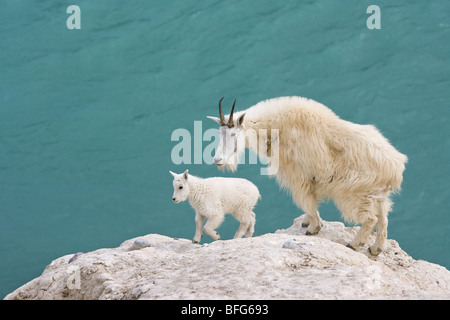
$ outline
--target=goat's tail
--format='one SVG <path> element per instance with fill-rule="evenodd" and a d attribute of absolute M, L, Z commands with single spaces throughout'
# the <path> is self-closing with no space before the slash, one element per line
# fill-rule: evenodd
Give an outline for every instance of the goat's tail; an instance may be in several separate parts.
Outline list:
<path fill-rule="evenodd" d="M 400 154 L 400 161 L 398 161 L 397 167 L 394 173 L 390 183 L 390 186 L 393 192 L 396 193 L 400 192 L 403 179 L 403 173 L 405 169 L 405 165 L 408 161 L 408 159 L 406 155 Z"/>

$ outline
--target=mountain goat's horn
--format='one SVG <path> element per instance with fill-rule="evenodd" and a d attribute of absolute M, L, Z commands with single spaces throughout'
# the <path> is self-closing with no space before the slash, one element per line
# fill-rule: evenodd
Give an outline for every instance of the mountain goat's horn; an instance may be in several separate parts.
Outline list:
<path fill-rule="evenodd" d="M 219 109 L 220 121 L 220 125 L 222 126 L 226 125 L 225 124 L 224 114 L 223 113 L 221 104 L 223 99 L 225 98 L 223 97 L 222 97 L 219 102 Z"/>
<path fill-rule="evenodd" d="M 231 112 L 229 118 L 228 122 L 228 126 L 229 128 L 233 127 L 234 123 L 233 125 L 233 114 L 236 102 L 236 99 L 235 99 L 233 104 Z"/>

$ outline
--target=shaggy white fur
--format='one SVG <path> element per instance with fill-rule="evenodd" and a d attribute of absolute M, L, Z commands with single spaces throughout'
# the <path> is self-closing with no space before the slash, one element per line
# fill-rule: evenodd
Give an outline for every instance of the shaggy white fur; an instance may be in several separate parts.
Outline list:
<path fill-rule="evenodd" d="M 313 100 L 301 97 L 281 97 L 263 101 L 243 111 L 234 113 L 233 127 L 221 126 L 220 145 L 227 148 L 218 148 L 215 159 L 217 165 L 236 170 L 238 157 L 245 149 L 254 145 L 240 142 L 249 130 L 255 133 L 268 132 L 272 129 L 278 129 L 278 140 L 270 142 L 278 144 L 278 157 L 273 157 L 271 165 L 277 168 L 275 176 L 280 185 L 290 191 L 295 203 L 308 215 L 304 224 L 307 229 L 307 234 L 316 234 L 320 229 L 322 224 L 317 207 L 320 200 L 326 198 L 332 198 L 346 220 L 361 224 L 361 230 L 348 245 L 351 249 L 356 249 L 365 242 L 375 226 L 377 232 L 376 243 L 369 248 L 372 254 L 377 256 L 384 248 L 387 235 L 387 217 L 392 205 L 389 194 L 400 190 L 407 157 L 396 150 L 382 134 L 372 125 L 359 125 L 341 119 L 327 107 Z M 269 151 L 258 148 L 255 152 L 262 156 L 268 155 Z M 225 163 L 216 161 L 217 158 L 224 159 Z M 218 118 L 208 117 L 218 122 Z M 229 114 L 225 119 L 226 124 L 229 118 Z"/>
<path fill-rule="evenodd" d="M 174 191 L 172 199 L 176 204 L 187 199 L 196 212 L 195 220 L 196 224 L 196 231 L 193 239 L 193 243 L 197 243 L 201 240 L 203 223 L 207 219 L 204 228 L 205 233 L 215 240 L 219 240 L 220 236 L 215 230 L 223 221 L 225 213 L 230 213 L 241 223 L 233 238 L 241 238 L 245 232 L 245 237 L 250 237 L 254 234 L 255 216 L 253 209 L 260 197 L 258 188 L 252 183 L 245 179 L 215 177 L 204 179 L 189 174 L 187 169 L 183 174 L 177 174 L 170 171 L 174 178 L 173 183 Z"/>

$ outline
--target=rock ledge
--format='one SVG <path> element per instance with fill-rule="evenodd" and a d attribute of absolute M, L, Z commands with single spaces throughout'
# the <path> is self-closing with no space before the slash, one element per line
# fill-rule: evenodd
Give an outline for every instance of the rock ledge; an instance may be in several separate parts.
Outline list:
<path fill-rule="evenodd" d="M 356 252 L 344 246 L 356 234 L 358 227 L 345 227 L 341 222 L 326 222 L 317 236 L 307 236 L 301 225 L 304 215 L 296 219 L 290 228 L 251 238 L 218 241 L 203 245 L 192 244 L 190 240 L 172 238 L 156 234 L 151 234 L 125 241 L 118 248 L 100 249 L 92 252 L 71 254 L 58 258 L 45 268 L 41 276 L 27 283 L 5 297 L 5 299 L 450 299 L 450 271 L 441 266 L 421 260 L 414 260 L 393 240 L 388 240 L 387 249 L 377 257 L 372 257 L 365 247 Z"/>

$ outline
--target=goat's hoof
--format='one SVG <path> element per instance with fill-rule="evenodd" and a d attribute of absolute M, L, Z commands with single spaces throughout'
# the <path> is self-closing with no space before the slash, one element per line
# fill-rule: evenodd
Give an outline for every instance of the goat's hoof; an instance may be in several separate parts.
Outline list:
<path fill-rule="evenodd" d="M 193 245 L 194 244 L 198 244 L 199 242 L 200 241 L 192 240 Z"/>
<path fill-rule="evenodd" d="M 309 223 L 307 223 L 303 222 L 302 225 L 303 228 L 307 228 L 309 225 Z"/>
<path fill-rule="evenodd" d="M 375 256 L 379 255 L 382 251 L 382 248 L 378 247 L 369 247 L 368 251 L 369 251 L 371 255 Z"/>
<path fill-rule="evenodd" d="M 349 243 L 345 246 L 355 251 L 357 250 Z"/>
<path fill-rule="evenodd" d="M 316 227 L 313 231 L 310 231 L 307 229 L 305 234 L 308 235 L 314 235 L 318 233 L 321 229 L 321 226 Z"/>

